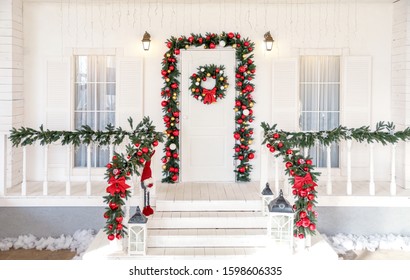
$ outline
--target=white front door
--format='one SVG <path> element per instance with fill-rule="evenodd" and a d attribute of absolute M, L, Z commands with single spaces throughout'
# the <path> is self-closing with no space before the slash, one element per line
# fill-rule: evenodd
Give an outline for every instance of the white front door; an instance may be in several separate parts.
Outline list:
<path fill-rule="evenodd" d="M 235 113 L 233 109 L 235 102 L 235 50 L 188 50 L 181 52 L 181 112 L 182 116 L 181 125 L 181 163 L 182 169 L 181 171 L 182 181 L 235 181 L 233 153 L 234 141 L 233 134 L 235 127 Z M 217 102 L 209 105 L 196 100 L 190 93 L 190 76 L 194 73 L 199 73 L 198 67 L 213 64 L 218 66 L 223 65 L 225 68 L 224 72 L 228 79 L 229 85 L 224 99 L 217 99 Z M 212 89 L 212 84 L 202 84 L 204 88 Z"/>

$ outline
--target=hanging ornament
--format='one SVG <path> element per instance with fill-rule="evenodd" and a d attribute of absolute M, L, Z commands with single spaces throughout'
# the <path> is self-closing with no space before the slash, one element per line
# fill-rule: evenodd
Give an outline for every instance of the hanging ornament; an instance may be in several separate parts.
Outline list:
<path fill-rule="evenodd" d="M 173 143 L 169 145 L 170 150 L 175 150 L 177 147 L 175 143 Z"/>

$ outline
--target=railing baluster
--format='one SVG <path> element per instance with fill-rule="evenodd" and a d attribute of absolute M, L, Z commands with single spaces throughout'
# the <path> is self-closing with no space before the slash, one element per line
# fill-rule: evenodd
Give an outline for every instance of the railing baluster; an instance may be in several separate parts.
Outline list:
<path fill-rule="evenodd" d="M 7 146 L 7 137 L 5 134 L 1 134 L 0 137 L 0 196 L 5 196 L 6 192 L 6 178 L 7 170 L 6 172 Z"/>
<path fill-rule="evenodd" d="M 391 167 L 391 177 L 390 190 L 390 194 L 395 197 L 397 188 L 396 181 L 396 144 L 394 144 L 392 145 L 391 156 L 391 162 L 392 160 Z"/>
<path fill-rule="evenodd" d="M 23 155 L 22 172 L 22 179 L 21 190 L 21 194 L 22 196 L 26 196 L 27 192 L 27 181 L 26 177 L 27 161 L 26 146 L 23 146 Z"/>
<path fill-rule="evenodd" d="M 89 197 L 91 194 L 91 145 L 90 143 L 87 147 L 87 178 L 86 189 L 86 193 Z"/>
<path fill-rule="evenodd" d="M 43 194 L 44 196 L 48 195 L 48 145 L 44 145 L 44 171 L 43 188 Z"/>
<path fill-rule="evenodd" d="M 114 146 L 110 144 L 109 147 L 109 161 L 111 161 L 114 153 Z"/>
<path fill-rule="evenodd" d="M 374 144 L 372 143 L 370 143 L 370 162 L 369 167 L 370 171 L 369 188 L 369 194 L 371 195 L 375 195 L 375 190 L 374 173 Z"/>
<path fill-rule="evenodd" d="M 261 151 L 260 156 L 260 169 L 261 167 L 260 176 L 260 191 L 261 193 L 265 186 L 265 185 L 268 181 L 268 164 L 269 164 L 268 160 L 269 156 L 268 157 L 267 148 L 262 145 L 260 147 Z M 263 140 L 263 135 L 261 135 L 261 136 Z"/>
<path fill-rule="evenodd" d="M 326 147 L 327 155 L 327 189 L 327 194 L 330 195 L 332 194 L 332 184 L 331 167 L 331 144 L 330 144 Z"/>
<path fill-rule="evenodd" d="M 277 157 L 275 157 L 275 195 L 276 197 L 279 193 L 279 158 Z"/>
<path fill-rule="evenodd" d="M 347 141 L 347 182 L 346 189 L 347 195 L 352 195 L 352 188 L 351 171 L 351 151 L 352 141 L 353 140 L 349 139 Z"/>
<path fill-rule="evenodd" d="M 71 146 L 69 143 L 67 146 L 67 173 L 66 190 L 66 194 L 68 197 L 71 193 Z"/>

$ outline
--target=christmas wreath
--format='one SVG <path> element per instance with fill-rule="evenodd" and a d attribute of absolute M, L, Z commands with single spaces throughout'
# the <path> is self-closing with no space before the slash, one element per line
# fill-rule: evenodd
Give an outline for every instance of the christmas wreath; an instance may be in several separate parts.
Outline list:
<path fill-rule="evenodd" d="M 226 96 L 225 92 L 229 85 L 227 76 L 224 73 L 224 66 L 217 66 L 211 63 L 211 65 L 198 66 L 198 72 L 192 74 L 190 78 L 191 80 L 191 85 L 189 88 L 191 91 L 191 95 L 196 99 L 203 102 L 205 104 L 211 104 L 217 102 L 217 99 L 222 99 Z M 201 84 L 209 79 L 215 79 L 215 86 L 211 89 L 204 88 Z"/>

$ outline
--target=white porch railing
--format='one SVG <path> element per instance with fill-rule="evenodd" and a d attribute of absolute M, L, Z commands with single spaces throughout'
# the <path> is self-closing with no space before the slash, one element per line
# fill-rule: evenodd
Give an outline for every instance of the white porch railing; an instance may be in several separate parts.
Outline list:
<path fill-rule="evenodd" d="M 340 192 L 334 193 L 333 187 L 335 180 L 332 176 L 332 169 L 331 164 L 332 160 L 331 145 L 326 146 L 326 167 L 321 171 L 326 171 L 321 174 L 320 181 L 325 183 L 326 194 L 330 196 L 335 195 L 345 195 L 350 196 L 354 193 L 352 177 L 352 140 L 347 140 L 339 143 L 339 145 L 345 153 L 346 160 L 343 164 L 346 176 L 343 176 L 342 181 L 346 183 L 346 190 L 341 194 Z M 283 188 L 290 193 L 290 191 L 284 171 L 285 166 L 281 157 L 276 157 L 263 145 L 260 147 L 261 151 L 260 162 L 261 168 L 260 185 L 261 191 L 270 178 L 274 183 L 274 193 L 279 193 L 279 189 Z M 396 172 L 396 144 L 390 144 L 385 146 L 385 149 L 390 149 L 390 157 L 385 160 L 390 161 L 390 172 L 389 195 L 394 197 L 397 193 Z M 374 148 L 375 144 L 370 143 L 368 148 L 369 164 L 368 185 L 368 195 L 373 197 L 376 193 L 376 189 L 374 169 L 375 164 L 374 159 Z M 269 173 L 268 169 L 273 163 L 273 167 Z M 308 149 L 304 149 L 304 154 L 306 155 Z M 279 185 L 283 179 L 283 187 Z"/>

